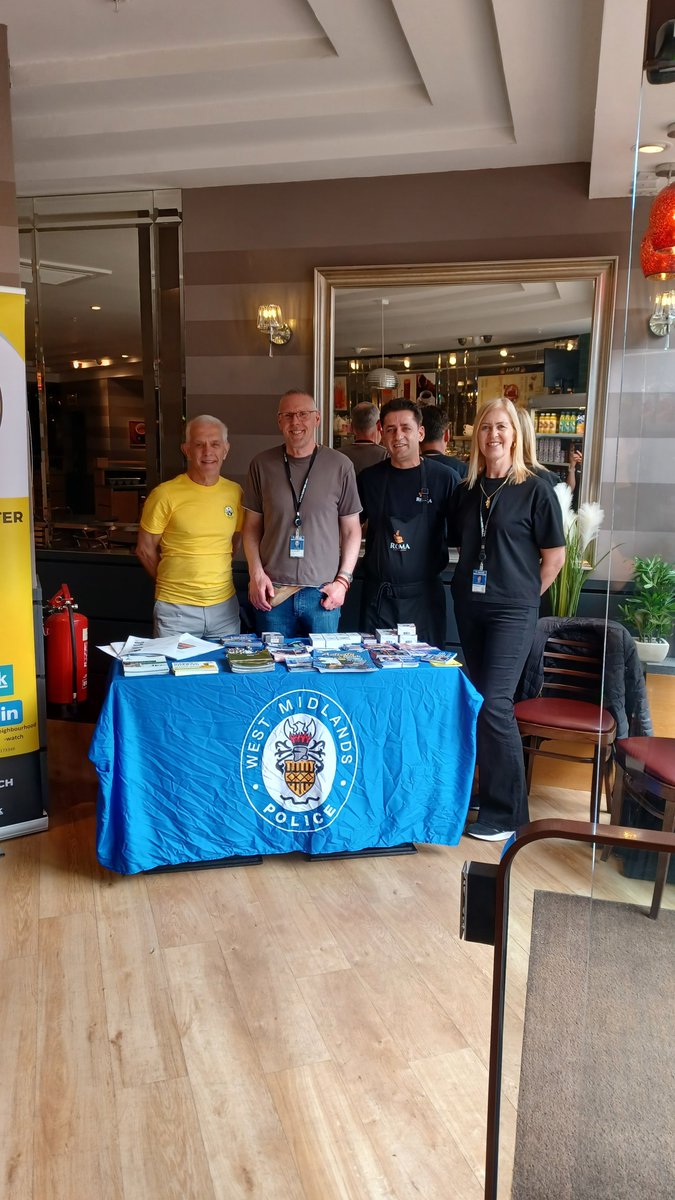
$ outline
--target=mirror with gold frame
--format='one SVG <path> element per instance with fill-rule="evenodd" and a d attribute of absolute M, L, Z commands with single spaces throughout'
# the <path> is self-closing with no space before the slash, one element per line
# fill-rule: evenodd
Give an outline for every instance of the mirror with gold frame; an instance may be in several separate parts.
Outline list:
<path fill-rule="evenodd" d="M 503 333 L 494 326 L 495 302 L 504 314 L 504 330 L 514 328 L 513 313 L 522 297 L 524 307 L 529 306 L 532 327 L 545 326 L 553 338 L 551 320 L 560 322 L 555 335 L 564 337 L 571 333 L 571 306 L 565 303 L 575 284 L 584 283 L 587 300 L 586 326 L 590 332 L 585 400 L 584 465 L 578 502 L 599 499 L 602 456 L 616 285 L 617 261 L 616 257 L 503 261 L 499 262 L 380 266 L 324 267 L 315 269 L 314 348 L 315 397 L 322 416 L 322 442 L 333 444 L 335 361 L 338 347 L 344 353 L 339 325 L 349 293 L 361 300 L 366 297 L 381 305 L 381 296 L 396 297 L 397 289 L 424 296 L 425 289 L 456 289 L 457 307 L 466 306 L 465 326 L 478 333 L 488 333 L 487 306 L 481 310 L 481 302 L 490 297 L 493 335 L 489 340 L 499 344 Z M 375 363 L 379 367 L 379 345 L 372 327 L 368 335 Z M 451 348 L 448 340 L 435 348 L 440 352 Z"/>

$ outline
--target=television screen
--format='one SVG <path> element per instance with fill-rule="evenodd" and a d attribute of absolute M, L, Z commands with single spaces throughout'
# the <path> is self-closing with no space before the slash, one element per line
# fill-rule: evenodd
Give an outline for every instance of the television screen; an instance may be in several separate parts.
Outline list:
<path fill-rule="evenodd" d="M 579 351 L 562 349 L 544 348 L 544 386 L 548 388 L 559 388 L 565 391 L 570 389 L 577 390 L 579 374 Z"/>

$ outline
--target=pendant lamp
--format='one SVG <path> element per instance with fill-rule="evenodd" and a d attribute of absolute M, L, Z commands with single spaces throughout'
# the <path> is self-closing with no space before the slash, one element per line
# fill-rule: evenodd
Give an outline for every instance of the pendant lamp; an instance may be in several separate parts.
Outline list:
<path fill-rule="evenodd" d="M 667 253 L 654 250 L 651 240 L 651 235 L 648 230 L 643 237 L 640 246 L 640 263 L 645 278 L 663 281 L 675 278 L 675 258 Z"/>
<path fill-rule="evenodd" d="M 671 255 L 675 255 L 675 183 L 670 183 L 662 190 L 653 203 L 650 214 L 648 233 L 654 251 L 661 253 L 665 252 Z"/>
<path fill-rule="evenodd" d="M 381 298 L 381 333 L 382 355 L 382 366 L 369 372 L 366 378 L 367 385 L 378 390 L 392 390 L 398 387 L 398 378 L 395 372 L 384 365 L 385 348 L 384 335 L 384 308 L 389 305 L 389 298 Z"/>

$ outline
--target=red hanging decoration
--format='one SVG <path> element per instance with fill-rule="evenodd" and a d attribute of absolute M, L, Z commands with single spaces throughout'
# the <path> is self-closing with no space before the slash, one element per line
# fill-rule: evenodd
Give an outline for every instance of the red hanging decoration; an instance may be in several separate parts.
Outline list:
<path fill-rule="evenodd" d="M 661 253 L 665 252 L 675 256 L 675 183 L 669 183 L 660 193 L 655 200 L 651 209 L 648 232 L 654 251 Z"/>
<path fill-rule="evenodd" d="M 648 230 L 642 239 L 640 246 L 640 261 L 644 278 L 665 281 L 675 278 L 675 257 L 667 253 L 655 251 L 652 244 L 650 231 Z"/>

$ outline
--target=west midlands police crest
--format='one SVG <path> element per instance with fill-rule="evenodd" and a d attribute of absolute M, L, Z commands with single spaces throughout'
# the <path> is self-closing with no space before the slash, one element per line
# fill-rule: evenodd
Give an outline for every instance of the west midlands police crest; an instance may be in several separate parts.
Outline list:
<path fill-rule="evenodd" d="M 358 746 L 353 726 L 344 709 L 331 697 L 312 689 L 298 689 L 276 697 L 261 709 L 250 725 L 242 743 L 240 762 L 242 784 L 249 803 L 263 820 L 294 835 L 319 830 L 333 823 L 346 803 L 353 787 L 358 761 Z"/>

